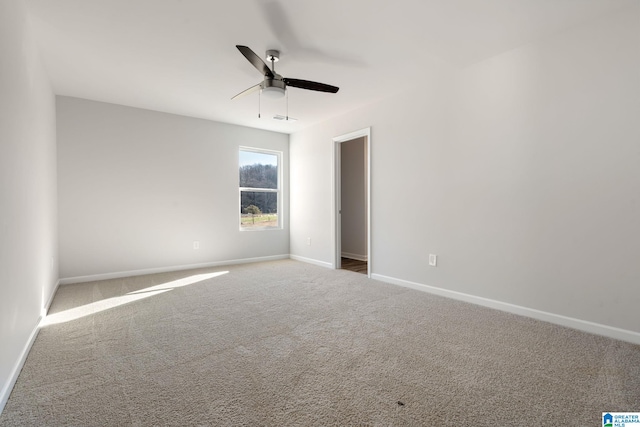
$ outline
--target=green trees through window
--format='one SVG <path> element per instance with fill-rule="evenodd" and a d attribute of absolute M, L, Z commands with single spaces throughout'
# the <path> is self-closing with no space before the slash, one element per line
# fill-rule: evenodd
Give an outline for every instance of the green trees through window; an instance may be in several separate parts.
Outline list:
<path fill-rule="evenodd" d="M 248 165 L 240 165 L 240 187 L 261 188 L 277 189 L 278 185 L 277 175 L 278 175 L 277 165 L 267 164 L 252 164 Z"/>

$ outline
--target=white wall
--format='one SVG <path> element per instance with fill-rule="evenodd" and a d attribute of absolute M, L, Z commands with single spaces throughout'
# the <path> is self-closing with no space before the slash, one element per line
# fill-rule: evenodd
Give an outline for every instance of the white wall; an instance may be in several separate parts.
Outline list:
<path fill-rule="evenodd" d="M 640 333 L 640 262 L 640 87 L 640 8 L 634 7 L 458 71 L 444 68 L 425 79 L 421 87 L 291 136 L 291 254 L 331 263 L 333 255 L 331 235 L 332 137 L 372 125 L 372 273 L 408 283 L 421 284 Z M 427 267 L 427 254 L 438 254 L 438 268 Z M 312 246 L 303 245 L 307 235 L 316 237 Z"/>
<path fill-rule="evenodd" d="M 433 196 L 439 191 L 436 182 L 440 165 L 440 152 L 447 144 L 447 139 L 451 81 L 455 72 L 449 67 L 435 60 L 425 74 L 419 94 L 412 90 L 401 92 L 385 100 L 291 135 L 290 143 L 291 165 L 291 254 L 331 264 L 334 258 L 333 235 L 333 146 L 332 138 L 371 126 L 370 154 L 371 158 L 371 202 L 372 251 L 369 255 L 373 260 L 376 272 L 397 269 L 406 273 L 407 268 L 419 268 L 414 260 L 426 250 L 425 242 L 415 239 L 419 234 L 409 219 L 415 216 L 430 219 L 439 205 Z M 417 178 L 424 194 L 430 193 L 430 197 L 419 197 L 419 203 L 415 199 Z M 306 237 L 312 237 L 312 245 L 306 245 Z M 397 254 L 409 254 L 408 259 Z"/>
<path fill-rule="evenodd" d="M 21 1 L 0 1 L 0 412 L 4 405 L 36 328 L 42 311 L 47 305 L 56 285 L 57 275 L 55 111 L 54 97 L 40 60 L 24 6 Z"/>
<path fill-rule="evenodd" d="M 530 46 L 505 54 L 464 70 L 456 87 L 456 110 L 453 140 L 457 153 L 450 156 L 451 184 L 455 194 L 466 193 L 468 197 L 449 200 L 449 213 L 456 218 L 457 230 L 446 243 L 445 251 L 456 250 L 456 256 L 465 260 L 465 268 L 453 268 L 447 284 L 460 284 L 462 292 L 472 292 L 479 287 L 487 297 L 505 299 L 518 305 L 531 305 L 542 310 L 632 330 L 640 331 L 640 261 L 640 20 L 640 8 L 635 8 Z"/>
<path fill-rule="evenodd" d="M 288 221 L 288 197 L 283 202 L 284 230 L 239 231 L 238 150 L 241 145 L 283 151 L 284 194 L 288 195 L 288 135 L 116 105 L 65 97 L 57 97 L 58 134 L 60 269 L 63 278 L 152 269 L 289 254 Z M 193 250 L 193 241 L 200 241 L 200 250 Z"/>
<path fill-rule="evenodd" d="M 367 260 L 367 243 L 366 170 L 365 136 L 354 140 L 344 142 L 340 144 L 341 150 L 340 158 L 341 174 L 341 246 L 342 256 L 362 260 Z"/>

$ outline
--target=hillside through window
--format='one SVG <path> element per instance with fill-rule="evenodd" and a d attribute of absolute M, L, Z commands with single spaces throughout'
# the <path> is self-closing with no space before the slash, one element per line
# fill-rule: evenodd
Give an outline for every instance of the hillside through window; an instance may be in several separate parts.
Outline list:
<path fill-rule="evenodd" d="M 240 230 L 255 230 L 276 229 L 280 228 L 279 208 L 280 198 L 279 173 L 280 153 L 270 151 L 247 148 L 241 148 L 239 152 L 239 182 L 240 204 Z"/>

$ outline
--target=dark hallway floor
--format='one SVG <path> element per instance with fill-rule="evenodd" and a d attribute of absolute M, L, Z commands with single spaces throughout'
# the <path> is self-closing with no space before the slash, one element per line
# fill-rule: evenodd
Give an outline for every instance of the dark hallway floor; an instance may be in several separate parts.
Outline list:
<path fill-rule="evenodd" d="M 344 269 L 364 274 L 367 274 L 368 264 L 366 261 L 360 261 L 352 259 L 341 257 L 341 268 Z"/>

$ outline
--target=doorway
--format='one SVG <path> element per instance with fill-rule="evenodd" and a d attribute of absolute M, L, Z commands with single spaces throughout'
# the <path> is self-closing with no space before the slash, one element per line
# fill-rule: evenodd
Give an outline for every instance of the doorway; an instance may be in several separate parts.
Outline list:
<path fill-rule="evenodd" d="M 334 138 L 335 150 L 334 166 L 335 170 L 335 195 L 334 199 L 335 209 L 335 267 L 363 273 L 370 277 L 371 271 L 370 203 L 370 128 L 360 130 Z"/>

